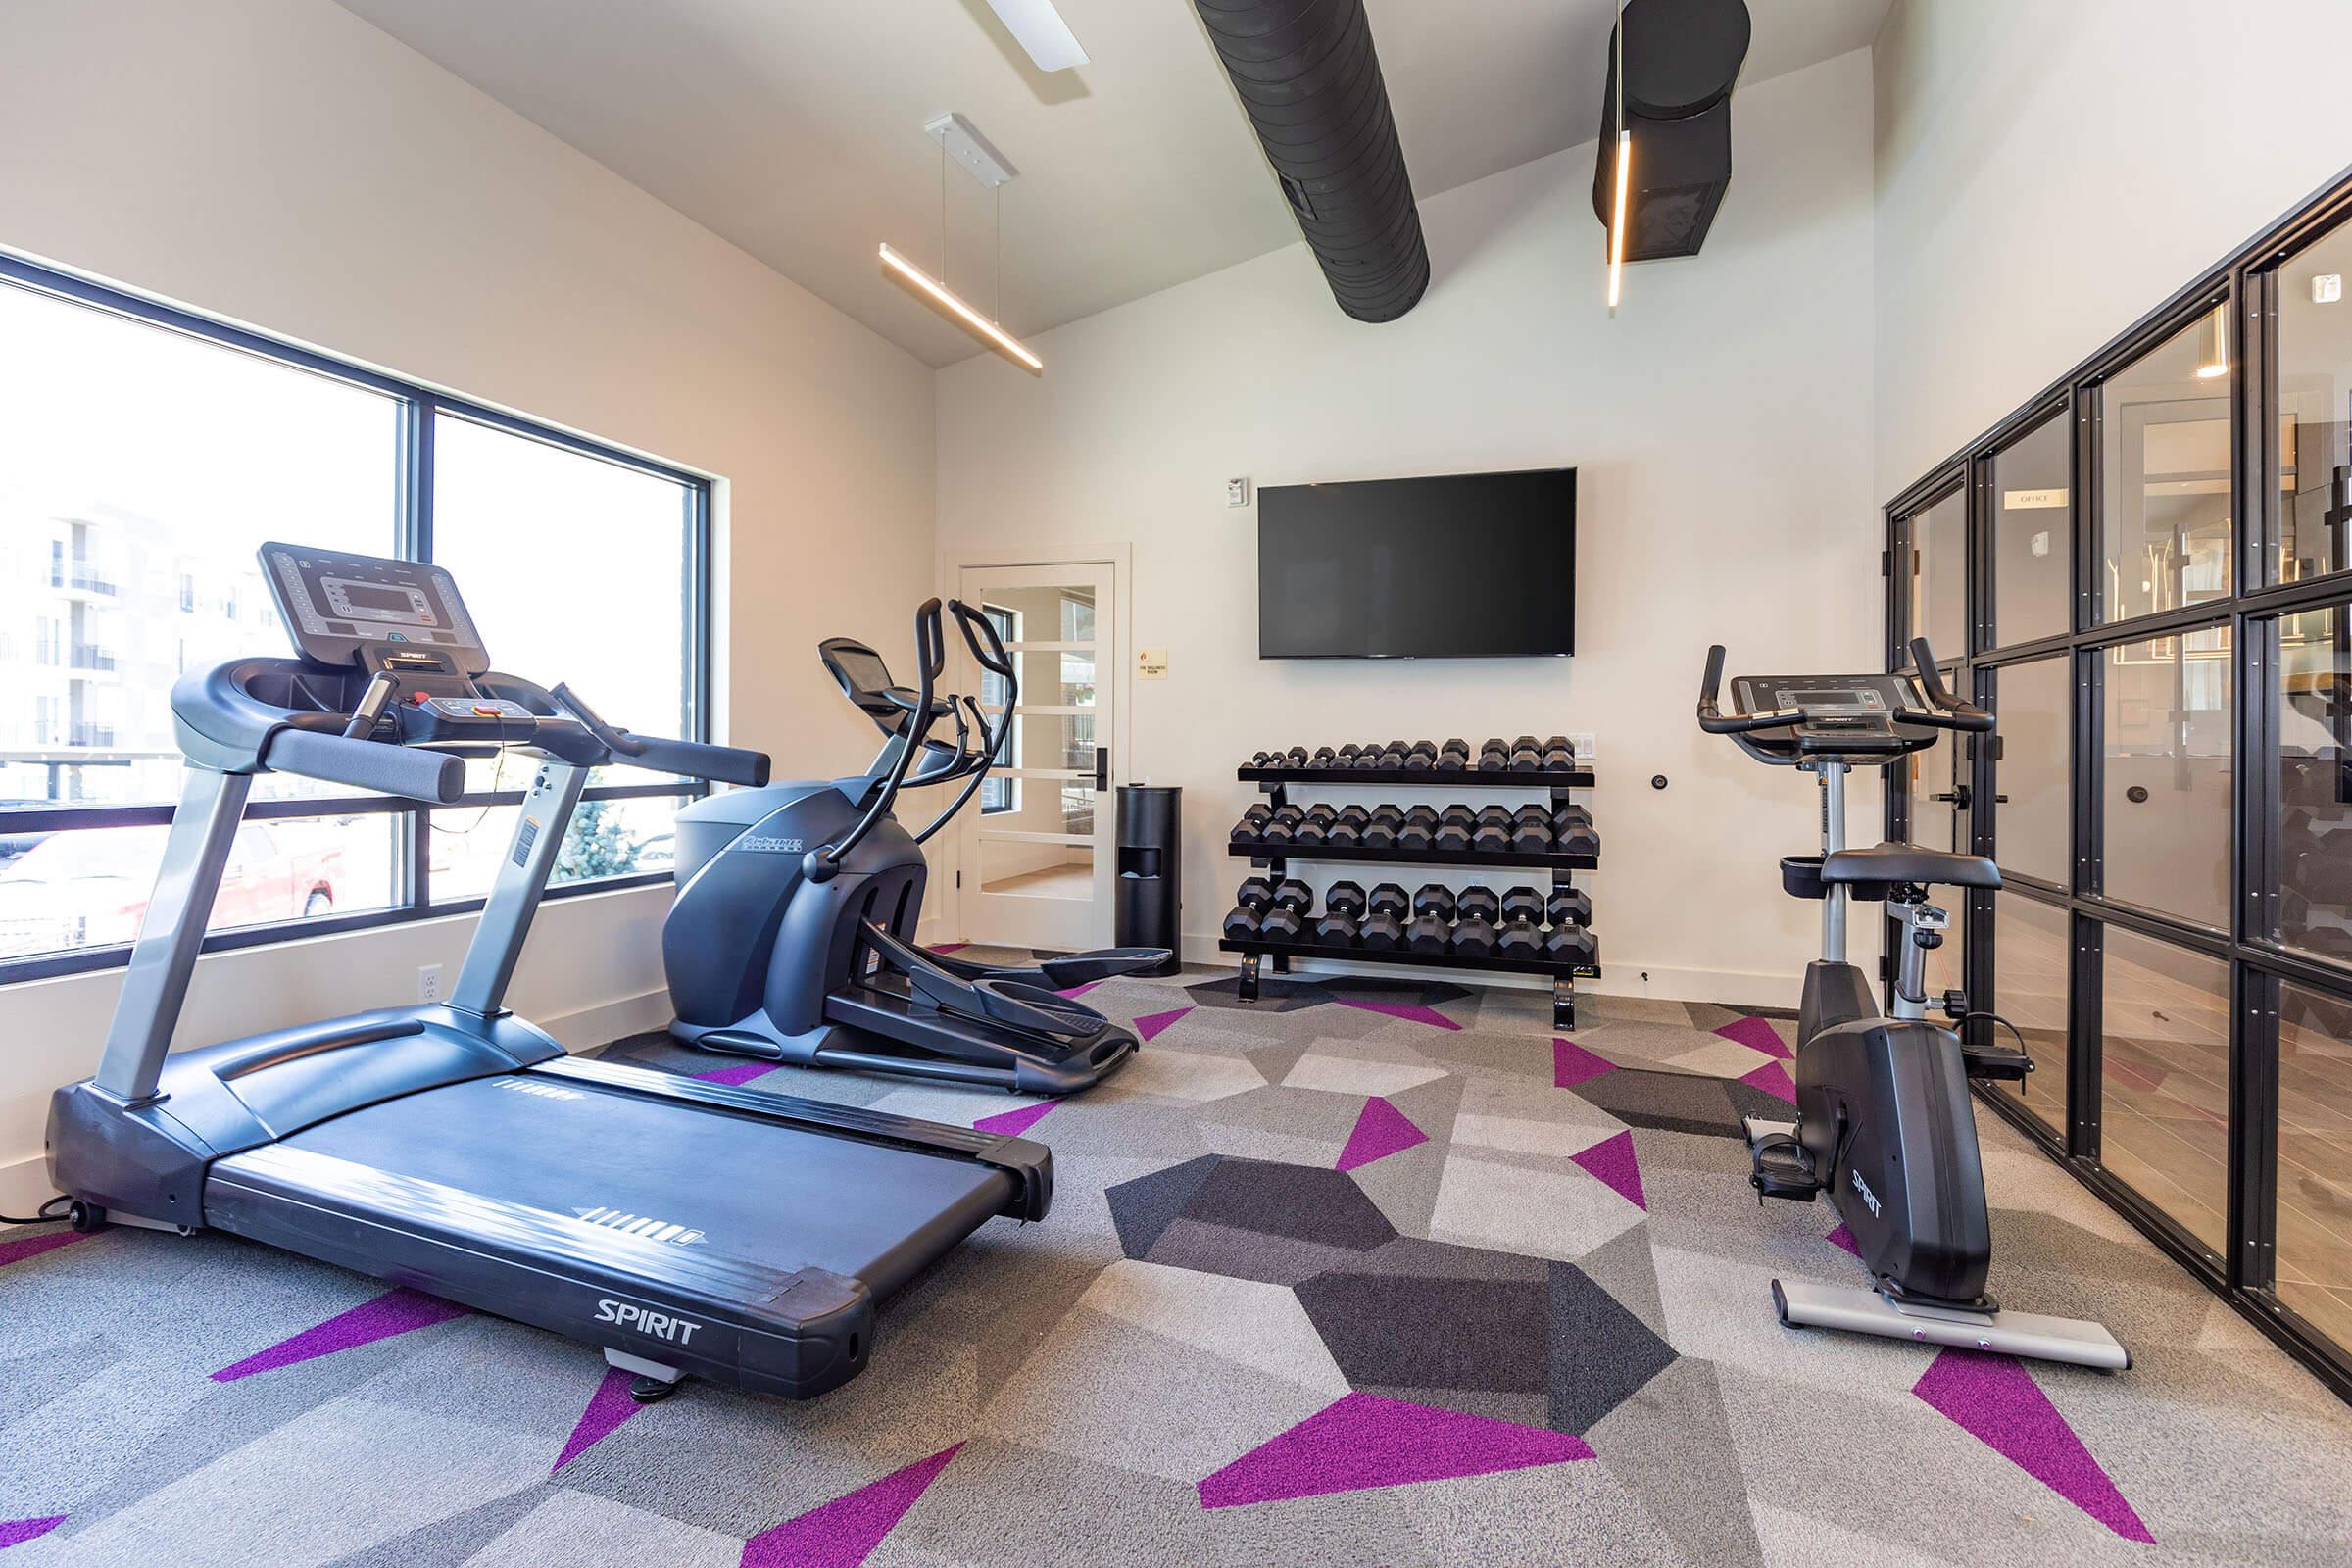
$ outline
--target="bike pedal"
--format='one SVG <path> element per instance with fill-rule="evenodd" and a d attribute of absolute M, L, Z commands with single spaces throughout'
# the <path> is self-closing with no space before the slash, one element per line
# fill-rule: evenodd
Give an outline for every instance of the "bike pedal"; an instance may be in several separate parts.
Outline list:
<path fill-rule="evenodd" d="M 1801 1143 L 1783 1134 L 1758 1144 L 1753 1152 L 1750 1181 L 1761 1200 L 1767 1197 L 1809 1203 L 1822 1190 L 1823 1184 L 1812 1170 L 1810 1158 Z"/>

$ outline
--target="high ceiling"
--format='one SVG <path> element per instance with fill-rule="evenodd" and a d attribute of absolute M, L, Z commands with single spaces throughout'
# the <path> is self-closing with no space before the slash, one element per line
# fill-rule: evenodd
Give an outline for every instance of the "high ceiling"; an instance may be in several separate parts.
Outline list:
<path fill-rule="evenodd" d="M 884 239 L 936 271 L 942 253 L 941 152 L 919 127 L 949 109 L 969 118 L 1021 172 L 1002 193 L 1002 273 L 993 259 L 991 195 L 958 169 L 947 172 L 947 280 L 985 310 L 1003 279 L 996 313 L 1015 334 L 1042 331 L 1294 242 L 1298 233 L 1188 0 L 1057 0 L 1093 63 L 1051 75 L 1038 73 L 982 0 L 649 0 L 589 6 L 565 0 L 345 0 L 343 5 L 935 367 L 969 356 L 974 344 L 879 275 L 874 247 Z M 1596 136 L 1613 0 L 1366 0 L 1415 193 L 1425 197 Z M 1889 0 L 1749 0 L 1756 32 L 1741 82 L 1764 80 L 1870 43 Z"/>

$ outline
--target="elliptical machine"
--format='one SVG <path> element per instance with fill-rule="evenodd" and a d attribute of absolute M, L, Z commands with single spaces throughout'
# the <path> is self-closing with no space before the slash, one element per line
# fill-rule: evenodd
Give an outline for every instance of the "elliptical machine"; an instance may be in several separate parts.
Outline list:
<path fill-rule="evenodd" d="M 928 870 L 920 848 L 971 799 L 1006 744 L 1019 688 L 1016 667 L 988 617 L 957 600 L 947 604 L 976 663 L 1005 685 L 997 719 L 971 697 L 936 693 L 946 661 L 941 601 L 931 598 L 915 612 L 919 687 L 899 686 L 874 649 L 844 637 L 821 642 L 818 654 L 847 698 L 881 729 L 885 742 L 867 772 L 841 780 L 777 784 L 710 796 L 679 811 L 675 826 L 676 899 L 663 930 L 663 957 L 679 1040 L 698 1047 L 806 1066 L 860 1070 L 1058 1096 L 1091 1087 L 1117 1069 L 1140 1048 L 1135 1034 L 1060 991 L 1166 963 L 1166 949 L 1108 949 L 1002 967 L 923 950 L 913 942 Z M 911 836 L 890 813 L 902 788 L 959 783 L 964 786 L 927 827 Z M 931 733 L 943 721 L 955 724 L 954 740 Z"/>
<path fill-rule="evenodd" d="M 1853 766 L 1886 767 L 1936 743 L 1939 732 L 1989 733 L 1994 716 L 1944 688 L 1927 641 L 1912 643 L 1916 675 L 1736 676 L 1731 715 L 1717 707 L 1726 650 L 1711 647 L 1696 713 L 1704 732 L 1728 735 L 1757 760 L 1815 773 L 1822 797 L 1822 854 L 1782 858 L 1786 891 L 1823 904 L 1823 956 L 1806 968 L 1794 1069 L 1798 1120 L 1788 1124 L 1743 1117 L 1758 1197 L 1808 1202 L 1826 1191 L 1873 1282 L 1869 1290 L 1774 1279 L 1774 1302 L 1784 1325 L 1825 1327 L 2117 1370 L 2130 1366 L 2129 1353 L 2101 1324 L 2003 1310 L 1985 1289 L 1991 1242 L 1969 1080 L 2022 1080 L 2034 1066 L 2024 1051 L 1965 1043 L 1954 1030 L 1926 1021 L 1932 1004 L 1957 1023 L 1974 1016 L 1957 990 L 1932 1000 L 1925 994 L 1925 956 L 1941 944 L 1946 912 L 1928 902 L 1934 884 L 1997 890 L 2001 881 L 1992 860 L 1898 843 L 1845 848 L 1845 780 Z M 1884 904 L 1901 932 L 1891 1016 L 1882 1016 L 1869 980 L 1846 957 L 1846 909 L 1853 899 Z"/>

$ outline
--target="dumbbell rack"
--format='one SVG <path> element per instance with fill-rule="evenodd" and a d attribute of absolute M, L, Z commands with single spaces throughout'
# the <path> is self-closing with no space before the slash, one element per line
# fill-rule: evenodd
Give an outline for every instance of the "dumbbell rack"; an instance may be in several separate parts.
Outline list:
<path fill-rule="evenodd" d="M 1449 792 L 1459 799 L 1481 794 L 1547 792 L 1552 814 L 1569 804 L 1574 790 L 1592 788 L 1596 776 L 1588 764 L 1568 769 L 1528 770 L 1426 769 L 1244 765 L 1236 770 L 1239 781 L 1258 784 L 1271 809 L 1289 803 L 1290 785 L 1385 786 Z M 1563 964 L 1542 959 L 1487 958 L 1309 943 L 1277 943 L 1220 938 L 1220 950 L 1241 956 L 1240 1001 L 1258 1001 L 1261 960 L 1271 956 L 1275 974 L 1289 973 L 1293 958 L 1321 958 L 1344 962 L 1385 962 L 1439 969 L 1452 968 L 1546 976 L 1552 981 L 1553 1028 L 1564 1031 L 1575 1027 L 1575 980 L 1600 977 L 1599 964 Z M 1288 873 L 1288 861 L 1369 861 L 1489 869 L 1549 869 L 1553 892 L 1573 887 L 1573 872 L 1597 868 L 1598 854 L 1578 853 L 1346 847 L 1239 841 L 1228 844 L 1229 856 L 1246 858 L 1278 880 Z"/>

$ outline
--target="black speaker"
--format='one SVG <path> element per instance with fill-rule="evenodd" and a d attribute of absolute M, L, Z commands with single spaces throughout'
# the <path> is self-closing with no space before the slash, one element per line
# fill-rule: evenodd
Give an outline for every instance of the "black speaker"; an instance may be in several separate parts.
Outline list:
<path fill-rule="evenodd" d="M 1628 0 L 1619 24 L 1624 30 L 1624 122 L 1633 134 L 1624 259 L 1634 262 L 1698 254 L 1728 187 L 1731 174 L 1731 93 L 1750 41 L 1751 25 L 1744 0 Z M 1605 231 L 1613 220 L 1618 153 L 1619 51 L 1613 29 L 1593 187 L 1593 206 Z"/>

